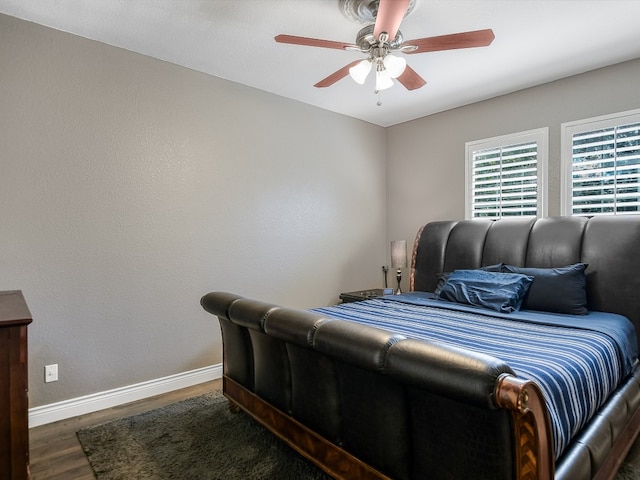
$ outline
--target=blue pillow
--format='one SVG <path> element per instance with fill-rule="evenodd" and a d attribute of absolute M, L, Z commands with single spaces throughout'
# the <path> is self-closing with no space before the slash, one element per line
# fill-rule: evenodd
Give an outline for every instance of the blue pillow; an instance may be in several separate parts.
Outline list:
<path fill-rule="evenodd" d="M 437 296 L 442 289 L 451 272 L 441 273 L 437 274 L 438 281 L 434 291 L 434 294 Z M 478 270 L 488 271 L 493 272 L 502 272 L 504 265 L 502 262 L 497 264 L 484 266 L 479 268 Z"/>
<path fill-rule="evenodd" d="M 587 303 L 586 280 L 585 270 L 588 264 L 576 263 L 568 266 L 556 268 L 531 268 L 517 267 L 510 265 L 504 265 L 503 272 L 524 274 L 533 277 L 534 280 L 524 301 L 522 308 L 526 309 L 578 315 L 584 315 L 588 314 Z"/>
<path fill-rule="evenodd" d="M 523 274 L 501 273 L 478 270 L 454 270 L 450 274 L 436 298 L 449 301 L 483 307 L 502 312 L 508 313 L 519 310 L 534 278 Z"/>

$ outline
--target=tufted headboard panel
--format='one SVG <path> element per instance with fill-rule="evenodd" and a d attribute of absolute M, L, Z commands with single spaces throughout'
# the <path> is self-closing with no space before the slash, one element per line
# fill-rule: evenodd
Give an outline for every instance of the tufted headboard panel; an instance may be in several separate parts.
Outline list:
<path fill-rule="evenodd" d="M 581 262 L 588 264 L 586 272 L 589 309 L 621 314 L 632 320 L 640 336 L 640 215 L 611 215 L 588 217 L 575 216 L 534 218 L 512 218 L 497 220 L 480 219 L 457 221 L 439 221 L 428 223 L 417 234 L 413 250 L 410 283 L 410 291 L 433 291 L 437 283 L 437 274 L 458 269 L 472 269 L 501 262 L 518 266 L 550 268 Z"/>

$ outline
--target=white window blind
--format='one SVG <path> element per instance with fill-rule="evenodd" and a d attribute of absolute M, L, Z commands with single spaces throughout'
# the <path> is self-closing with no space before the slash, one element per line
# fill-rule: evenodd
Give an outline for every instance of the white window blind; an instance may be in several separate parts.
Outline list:
<path fill-rule="evenodd" d="M 543 198 L 542 200 L 543 170 L 546 146 L 546 128 L 535 131 L 467 143 L 467 218 L 498 218 L 510 216 L 533 216 L 542 215 Z"/>
<path fill-rule="evenodd" d="M 567 145 L 562 148 L 568 152 L 563 155 L 565 178 L 563 182 L 566 194 L 563 203 L 565 214 L 584 215 L 640 213 L 640 113 L 626 112 L 628 113 L 598 118 L 564 125 L 563 140 Z"/>

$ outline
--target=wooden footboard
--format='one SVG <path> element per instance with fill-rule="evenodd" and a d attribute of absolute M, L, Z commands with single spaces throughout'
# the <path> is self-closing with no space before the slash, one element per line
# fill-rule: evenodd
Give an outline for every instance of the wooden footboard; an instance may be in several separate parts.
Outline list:
<path fill-rule="evenodd" d="M 541 391 L 535 383 L 528 381 L 524 381 L 511 375 L 503 375 L 499 380 L 496 387 L 495 396 L 497 404 L 501 407 L 507 409 L 512 413 L 514 432 L 514 438 L 519 439 L 516 443 L 516 450 L 515 454 L 517 478 L 521 480 L 550 480 L 554 478 L 554 452 L 550 418 Z"/>
<path fill-rule="evenodd" d="M 223 376 L 223 393 L 232 402 L 246 412 L 258 422 L 296 451 L 334 478 L 342 480 L 391 480 L 391 479 L 309 429 L 294 419 L 275 408 L 227 376 Z"/>
<path fill-rule="evenodd" d="M 322 437 L 266 402 L 230 378 L 223 376 L 223 391 L 225 396 L 292 448 L 333 477 L 337 479 L 390 480 L 388 477 Z M 554 461 L 550 419 L 539 388 L 532 382 L 522 380 L 510 375 L 502 375 L 496 387 L 496 399 L 499 406 L 512 412 L 516 446 L 516 480 L 552 480 L 554 476 Z"/>

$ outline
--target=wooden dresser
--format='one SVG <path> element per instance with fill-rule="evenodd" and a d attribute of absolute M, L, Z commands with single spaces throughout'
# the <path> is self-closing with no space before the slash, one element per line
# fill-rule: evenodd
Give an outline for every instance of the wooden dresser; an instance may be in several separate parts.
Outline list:
<path fill-rule="evenodd" d="M 29 478 L 29 441 L 28 418 L 27 329 L 27 325 L 33 321 L 21 291 L 0 291 L 0 478 L 10 480 L 24 480 Z"/>

